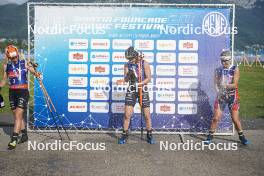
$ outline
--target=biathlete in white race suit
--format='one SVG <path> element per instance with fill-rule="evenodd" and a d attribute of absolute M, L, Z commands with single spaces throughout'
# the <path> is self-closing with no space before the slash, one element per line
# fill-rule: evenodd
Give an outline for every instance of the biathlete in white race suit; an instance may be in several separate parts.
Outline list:
<path fill-rule="evenodd" d="M 152 129 L 150 113 L 150 105 L 149 94 L 147 89 L 147 85 L 151 80 L 151 72 L 149 63 L 143 60 L 143 54 L 141 54 L 132 47 L 129 47 L 125 53 L 125 57 L 129 60 L 124 66 L 124 78 L 125 82 L 129 82 L 129 86 L 126 93 L 125 102 L 125 111 L 123 125 L 123 132 L 121 137 L 118 141 L 119 144 L 126 144 L 128 137 L 128 132 L 131 116 L 132 116 L 137 99 L 138 99 L 145 118 L 146 123 L 147 135 L 147 142 L 151 144 L 155 143 L 154 139 L 152 135 Z"/>
<path fill-rule="evenodd" d="M 222 66 L 216 69 L 215 72 L 215 85 L 217 93 L 217 96 L 215 101 L 214 110 L 214 116 L 212 120 L 211 127 L 206 141 L 203 141 L 207 144 L 211 143 L 213 138 L 213 134 L 214 134 L 217 127 L 217 125 L 220 120 L 222 116 L 222 114 L 226 106 L 228 106 L 229 112 L 230 110 L 231 117 L 239 136 L 239 140 L 240 140 L 242 144 L 246 145 L 250 143 L 249 142 L 245 137 L 243 133 L 241 124 L 239 116 L 239 100 L 238 89 L 239 73 L 239 69 L 236 65 L 232 65 L 232 59 L 231 52 L 229 51 L 223 51 L 220 56 L 220 61 L 221 59 Z"/>
<path fill-rule="evenodd" d="M 14 45 L 8 45 L 5 51 L 6 56 L 8 60 L 3 66 L 4 68 L 2 80 L 0 82 L 0 90 L 6 83 L 8 78 L 9 86 L 9 95 L 10 107 L 13 113 L 15 121 L 14 126 L 13 132 L 11 140 L 8 144 L 9 149 L 14 149 L 18 143 L 22 143 L 27 141 L 28 139 L 25 123 L 24 117 L 24 112 L 27 108 L 29 98 L 28 83 L 27 76 L 28 78 L 28 70 L 37 77 L 40 77 L 40 73 L 36 72 L 32 65 L 24 60 L 20 60 L 18 50 Z M 21 138 L 18 142 L 18 136 L 21 131 L 22 135 Z"/>

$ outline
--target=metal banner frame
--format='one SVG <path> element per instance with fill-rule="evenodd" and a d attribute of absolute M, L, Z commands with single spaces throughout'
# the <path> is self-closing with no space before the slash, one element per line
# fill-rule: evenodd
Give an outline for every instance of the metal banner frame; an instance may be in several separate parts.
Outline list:
<path fill-rule="evenodd" d="M 154 7 L 152 8 L 158 7 L 162 7 L 167 8 L 171 7 L 184 8 L 188 7 L 189 8 L 198 8 L 196 7 L 205 8 L 230 8 L 231 12 L 230 15 L 231 19 L 230 20 L 233 31 L 235 27 L 235 4 L 172 4 L 152 3 L 154 4 L 146 3 L 51 3 L 31 2 L 27 2 L 27 12 L 28 34 L 28 56 L 27 61 L 34 61 L 34 11 L 36 6 L 74 6 L 111 7 Z M 47 128 L 43 129 L 34 127 L 33 124 L 30 123 L 34 117 L 33 110 L 34 100 L 31 98 L 29 102 L 29 106 L 27 110 L 27 127 L 28 131 L 33 132 L 39 131 L 40 132 L 56 132 L 56 129 L 52 128 Z M 120 131 L 116 129 L 111 130 L 107 129 L 84 129 L 86 130 L 80 129 L 69 129 L 66 131 L 73 133 L 104 133 L 120 133 Z M 205 134 L 201 132 L 181 131 L 183 130 L 177 131 L 166 131 L 157 131 L 153 133 L 160 134 Z M 232 32 L 230 43 L 231 48 L 232 52 L 232 63 L 234 63 L 234 32 Z M 34 86 L 32 86 L 34 83 L 32 76 L 29 75 L 28 80 L 30 80 L 29 83 L 31 97 L 33 97 L 35 96 L 33 92 Z M 217 133 L 217 135 L 234 135 L 234 124 L 232 133 Z M 140 131 L 132 131 L 132 133 L 140 133 Z M 40 66 L 40 70 L 43 69 L 41 65 Z"/>

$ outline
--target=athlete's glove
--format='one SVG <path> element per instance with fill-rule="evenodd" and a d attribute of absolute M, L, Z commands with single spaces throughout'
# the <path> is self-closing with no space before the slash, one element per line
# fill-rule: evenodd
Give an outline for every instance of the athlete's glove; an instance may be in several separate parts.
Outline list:
<path fill-rule="evenodd" d="M 36 72 L 35 75 L 36 78 L 42 79 L 42 74 L 40 72 Z"/>

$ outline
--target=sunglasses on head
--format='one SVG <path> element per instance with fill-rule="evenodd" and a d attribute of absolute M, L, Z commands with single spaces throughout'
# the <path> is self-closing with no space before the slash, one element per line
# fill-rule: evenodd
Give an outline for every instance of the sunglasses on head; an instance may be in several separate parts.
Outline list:
<path fill-rule="evenodd" d="M 16 56 L 14 57 L 9 57 L 10 60 L 13 60 L 19 58 Z"/>
<path fill-rule="evenodd" d="M 221 62 L 227 62 L 231 60 L 229 60 L 221 60 Z"/>

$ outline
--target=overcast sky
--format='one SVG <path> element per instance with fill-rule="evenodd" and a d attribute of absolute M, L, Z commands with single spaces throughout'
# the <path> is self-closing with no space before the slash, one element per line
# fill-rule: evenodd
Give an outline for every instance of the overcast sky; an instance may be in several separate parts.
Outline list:
<path fill-rule="evenodd" d="M 0 5 L 9 4 L 22 4 L 26 2 L 27 1 L 29 0 L 0 0 Z"/>

